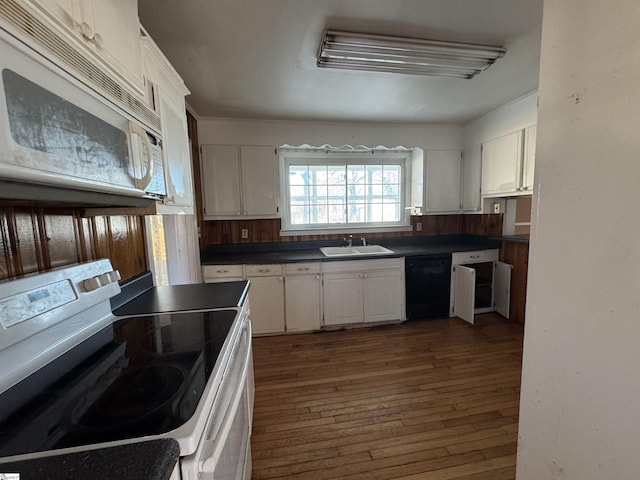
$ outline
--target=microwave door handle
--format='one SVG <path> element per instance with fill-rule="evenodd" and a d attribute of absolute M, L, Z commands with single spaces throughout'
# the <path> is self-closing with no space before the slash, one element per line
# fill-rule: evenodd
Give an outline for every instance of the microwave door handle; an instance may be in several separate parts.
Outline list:
<path fill-rule="evenodd" d="M 143 190 L 151 183 L 153 172 L 152 150 L 150 141 L 145 130 L 139 125 L 133 122 L 129 122 L 132 141 L 132 152 L 134 167 L 134 180 L 136 188 Z M 146 159 L 141 158 L 141 152 L 146 152 Z M 140 179 L 135 175 L 140 171 Z M 144 148 L 142 148 L 144 143 Z"/>

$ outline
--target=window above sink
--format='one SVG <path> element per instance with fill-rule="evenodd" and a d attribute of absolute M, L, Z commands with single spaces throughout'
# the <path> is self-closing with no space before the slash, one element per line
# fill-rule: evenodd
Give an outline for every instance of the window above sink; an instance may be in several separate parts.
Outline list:
<path fill-rule="evenodd" d="M 317 233 L 348 229 L 354 232 L 364 232 L 368 229 L 400 231 L 409 228 L 410 218 L 406 209 L 409 197 L 408 179 L 410 175 L 412 150 L 401 148 L 390 149 L 379 147 L 373 149 L 364 147 L 342 147 L 337 149 L 329 147 L 315 148 L 284 147 L 280 149 L 280 166 L 282 209 L 282 233 L 313 231 Z"/>

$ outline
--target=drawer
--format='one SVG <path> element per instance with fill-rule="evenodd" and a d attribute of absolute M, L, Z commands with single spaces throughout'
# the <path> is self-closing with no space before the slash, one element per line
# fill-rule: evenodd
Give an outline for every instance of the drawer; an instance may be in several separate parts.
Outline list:
<path fill-rule="evenodd" d="M 282 265 L 278 264 L 262 264 L 258 265 L 245 265 L 245 273 L 247 278 L 253 277 L 268 276 L 279 276 L 283 275 Z"/>
<path fill-rule="evenodd" d="M 210 279 L 239 278 L 243 277 L 243 265 L 204 265 L 203 268 L 203 276 L 205 280 Z"/>
<path fill-rule="evenodd" d="M 456 252 L 452 254 L 452 264 L 455 265 L 477 263 L 497 261 L 499 257 L 499 249 L 488 249 L 490 250 L 485 250 L 462 252 Z"/>
<path fill-rule="evenodd" d="M 320 262 L 313 262 L 311 263 L 293 263 L 285 264 L 284 267 L 285 275 L 290 276 L 290 275 L 311 274 L 320 274 L 321 264 Z"/>

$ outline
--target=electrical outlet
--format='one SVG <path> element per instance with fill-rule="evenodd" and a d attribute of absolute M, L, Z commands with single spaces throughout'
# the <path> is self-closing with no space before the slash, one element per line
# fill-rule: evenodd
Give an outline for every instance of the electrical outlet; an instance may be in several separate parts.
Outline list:
<path fill-rule="evenodd" d="M 422 231 L 422 224 L 421 222 L 417 222 L 416 225 L 416 231 Z"/>
<path fill-rule="evenodd" d="M 499 214 L 500 212 L 500 204 L 498 203 L 494 203 L 493 206 L 493 213 L 495 214 Z"/>
<path fill-rule="evenodd" d="M 241 238 L 243 239 L 247 239 L 248 237 L 248 229 L 242 229 L 241 232 Z"/>

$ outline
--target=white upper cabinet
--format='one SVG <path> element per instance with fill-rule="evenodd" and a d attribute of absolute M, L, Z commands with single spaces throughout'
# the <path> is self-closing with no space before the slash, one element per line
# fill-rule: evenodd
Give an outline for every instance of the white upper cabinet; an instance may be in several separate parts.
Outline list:
<path fill-rule="evenodd" d="M 523 190 L 531 192 L 533 188 L 534 182 L 535 155 L 536 149 L 537 126 L 533 125 L 525 129 L 525 137 L 523 177 L 522 184 Z"/>
<path fill-rule="evenodd" d="M 269 146 L 202 145 L 202 160 L 204 208 L 204 219 L 236 217 L 268 218 L 278 216 L 277 191 L 277 173 L 275 147 Z"/>
<path fill-rule="evenodd" d="M 509 196 L 524 194 L 530 194 L 533 187 L 533 177 L 535 162 L 536 126 L 534 125 L 489 141 L 482 145 L 482 196 L 486 197 Z"/>
<path fill-rule="evenodd" d="M 482 148 L 482 196 L 493 196 L 512 195 L 519 191 L 521 180 L 523 149 L 523 131 L 520 130 L 483 143 Z"/>
<path fill-rule="evenodd" d="M 114 73 L 128 84 L 141 97 L 144 93 L 141 54 L 140 32 L 137 0 L 24 0 L 25 5 L 29 6 L 70 43 L 83 53 Z"/>
<path fill-rule="evenodd" d="M 156 109 L 161 118 L 164 160 L 167 194 L 162 204 L 157 206 L 157 212 L 165 214 L 174 213 L 194 214 L 193 178 L 186 118 L 185 95 L 189 93 L 181 79 L 152 40 L 148 37 L 143 37 L 143 53 L 146 81 Z"/>
<path fill-rule="evenodd" d="M 424 185 L 425 185 L 425 192 L 424 213 L 442 213 L 459 212 L 461 205 L 461 152 L 457 150 L 453 150 L 439 151 L 435 150 L 426 152 L 426 161 Z"/>
<path fill-rule="evenodd" d="M 240 152 L 242 187 L 243 215 L 256 216 L 275 216 L 277 212 L 277 197 L 276 170 L 277 160 L 274 146 L 240 146 Z"/>
<path fill-rule="evenodd" d="M 464 212 L 477 212 L 481 211 L 481 181 L 482 175 L 481 146 L 477 145 L 464 149 L 462 159 L 462 172 L 461 210 Z"/>

